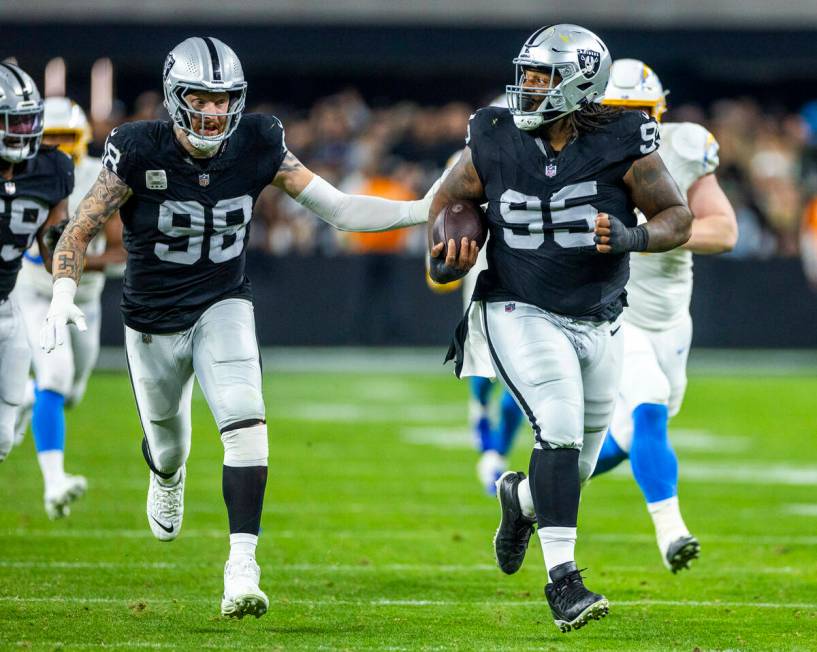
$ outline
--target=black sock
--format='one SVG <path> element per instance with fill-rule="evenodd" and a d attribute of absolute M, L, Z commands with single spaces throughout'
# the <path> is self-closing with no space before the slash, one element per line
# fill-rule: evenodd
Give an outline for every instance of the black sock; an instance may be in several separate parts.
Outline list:
<path fill-rule="evenodd" d="M 259 531 L 264 495 L 268 472 L 268 466 L 234 467 L 224 465 L 223 470 L 223 494 L 229 520 L 230 534 L 245 533 L 257 535 Z"/>
<path fill-rule="evenodd" d="M 576 527 L 580 492 L 579 467 L 579 450 L 570 448 L 540 449 L 534 448 L 530 459 L 529 474 L 530 487 L 539 528 L 546 527 Z"/>

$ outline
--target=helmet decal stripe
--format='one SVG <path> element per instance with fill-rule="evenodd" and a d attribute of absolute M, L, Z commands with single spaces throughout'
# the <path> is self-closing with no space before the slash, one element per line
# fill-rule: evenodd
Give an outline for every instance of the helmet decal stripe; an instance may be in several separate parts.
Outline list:
<path fill-rule="evenodd" d="M 217 49 L 211 37 L 204 37 L 203 39 L 207 46 L 210 55 L 214 81 L 222 81 L 221 66 Z"/>
<path fill-rule="evenodd" d="M 0 64 L 12 73 L 19 85 L 23 96 L 24 100 L 28 101 L 30 98 L 30 92 L 24 79 L 12 65 L 6 63 L 0 62 Z"/>

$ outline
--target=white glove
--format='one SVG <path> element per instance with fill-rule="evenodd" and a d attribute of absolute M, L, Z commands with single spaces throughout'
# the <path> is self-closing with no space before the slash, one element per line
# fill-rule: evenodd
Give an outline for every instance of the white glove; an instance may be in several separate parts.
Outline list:
<path fill-rule="evenodd" d="M 67 324 L 74 323 L 79 331 L 87 331 L 87 326 L 84 314 L 74 303 L 74 299 L 77 288 L 76 282 L 69 278 L 59 278 L 54 282 L 52 300 L 44 323 L 41 329 L 40 338 L 40 347 L 47 352 L 51 352 L 56 346 L 64 343 Z"/>

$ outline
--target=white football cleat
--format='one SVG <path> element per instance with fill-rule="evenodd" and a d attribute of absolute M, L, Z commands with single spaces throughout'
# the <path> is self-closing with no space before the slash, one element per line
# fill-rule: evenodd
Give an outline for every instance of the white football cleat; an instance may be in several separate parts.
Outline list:
<path fill-rule="evenodd" d="M 260 574 L 260 568 L 253 557 L 246 556 L 235 560 L 228 560 L 225 565 L 224 576 L 224 591 L 221 603 L 221 612 L 223 616 L 241 619 L 246 615 L 253 615 L 258 618 L 265 614 L 269 605 L 269 601 L 265 593 L 259 588 Z"/>
<path fill-rule="evenodd" d="M 182 523 L 184 508 L 184 490 L 186 469 L 184 465 L 180 470 L 180 476 L 178 481 L 175 485 L 169 486 L 162 484 L 157 476 L 151 470 L 147 500 L 147 517 L 153 535 L 161 541 L 172 541 L 178 536 Z"/>
<path fill-rule="evenodd" d="M 50 486 L 46 490 L 44 501 L 45 510 L 49 519 L 54 520 L 66 517 L 71 514 L 69 505 L 83 496 L 87 490 L 87 481 L 85 477 L 65 474 L 61 481 Z"/>
<path fill-rule="evenodd" d="M 496 483 L 509 466 L 506 458 L 493 450 L 488 450 L 482 454 L 477 464 L 477 474 L 480 482 L 488 495 L 496 496 Z"/>

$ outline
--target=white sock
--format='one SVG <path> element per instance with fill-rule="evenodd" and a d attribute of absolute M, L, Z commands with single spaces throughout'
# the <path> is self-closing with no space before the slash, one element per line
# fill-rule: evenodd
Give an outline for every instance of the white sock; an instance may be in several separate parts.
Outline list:
<path fill-rule="evenodd" d="M 170 487 L 171 486 L 175 486 L 180 481 L 181 477 L 181 467 L 170 477 L 166 478 L 160 475 L 155 474 L 158 482 L 162 485 Z"/>
<path fill-rule="evenodd" d="M 62 482 L 65 477 L 64 466 L 64 452 L 60 450 L 50 450 L 38 453 L 38 460 L 44 480 L 46 491 L 54 485 Z"/>
<path fill-rule="evenodd" d="M 655 528 L 657 541 L 663 555 L 671 543 L 681 537 L 690 535 L 680 512 L 678 497 L 675 496 L 664 500 L 646 504 L 652 518 Z"/>
<path fill-rule="evenodd" d="M 529 479 L 527 477 L 518 484 L 518 498 L 522 512 L 526 517 L 535 518 L 535 511 L 530 488 Z"/>
<path fill-rule="evenodd" d="M 577 534 L 577 528 L 573 527 L 544 527 L 537 530 L 541 543 L 546 567 L 549 571 L 553 568 L 563 563 L 576 560 L 574 553 Z"/>
<path fill-rule="evenodd" d="M 258 536 L 247 533 L 230 534 L 230 560 L 240 557 L 249 557 L 254 559 L 258 540 Z"/>

